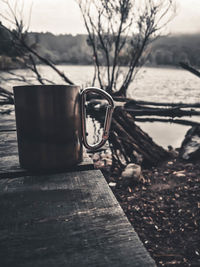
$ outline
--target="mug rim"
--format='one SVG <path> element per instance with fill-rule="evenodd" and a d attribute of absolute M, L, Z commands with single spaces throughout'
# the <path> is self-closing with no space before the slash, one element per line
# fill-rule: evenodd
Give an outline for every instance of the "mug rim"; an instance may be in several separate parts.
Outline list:
<path fill-rule="evenodd" d="M 74 87 L 79 88 L 81 87 L 79 85 L 75 85 L 74 83 L 74 85 L 62 84 L 43 84 L 45 85 L 41 84 L 37 84 L 39 85 L 21 85 L 13 86 L 13 89 L 28 88 L 36 88 L 40 87 L 43 88 L 58 87 L 63 87 L 61 88 L 66 87 L 72 87 L 70 88 Z"/>

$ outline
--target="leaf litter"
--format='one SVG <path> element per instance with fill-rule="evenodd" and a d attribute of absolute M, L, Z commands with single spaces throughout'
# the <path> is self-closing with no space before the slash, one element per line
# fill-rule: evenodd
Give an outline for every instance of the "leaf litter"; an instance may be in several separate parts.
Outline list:
<path fill-rule="evenodd" d="M 108 183 L 116 183 L 111 188 L 124 211 L 144 245 L 158 266 L 200 266 L 200 161 L 187 163 L 176 158 L 169 160 L 156 167 L 143 170 L 144 182 L 136 184 L 127 184 L 116 171 L 115 173 L 110 171 L 111 167 L 100 163 L 102 171 Z"/>

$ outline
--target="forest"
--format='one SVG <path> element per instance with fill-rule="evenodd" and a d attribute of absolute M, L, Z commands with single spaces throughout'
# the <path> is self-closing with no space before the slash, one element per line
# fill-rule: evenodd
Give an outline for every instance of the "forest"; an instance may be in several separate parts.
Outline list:
<path fill-rule="evenodd" d="M 41 55 L 56 64 L 71 64 L 88 65 L 93 64 L 92 50 L 89 43 L 87 35 L 79 34 L 74 36 L 70 34 L 56 35 L 48 32 L 42 33 L 31 32 L 27 34 L 28 41 L 37 51 Z M 187 63 L 193 66 L 200 67 L 200 34 L 185 34 L 183 35 L 172 35 L 159 37 L 147 47 L 145 55 L 145 64 L 148 66 L 157 66 L 159 65 L 176 66 L 181 62 Z M 23 68 L 23 61 L 20 57 L 20 52 L 13 49 L 12 38 L 9 32 L 7 32 L 0 24 L 0 69 Z M 121 64 L 126 66 L 126 59 L 128 55 L 124 48 L 121 55 Z"/>

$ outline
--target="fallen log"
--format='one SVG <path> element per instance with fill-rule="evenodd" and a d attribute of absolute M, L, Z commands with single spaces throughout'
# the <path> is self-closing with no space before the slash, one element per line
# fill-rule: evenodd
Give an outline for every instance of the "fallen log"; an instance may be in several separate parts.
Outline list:
<path fill-rule="evenodd" d="M 174 118 L 174 117 L 191 116 L 197 115 L 198 117 L 200 114 L 200 110 L 191 109 L 187 108 L 190 107 L 185 104 L 181 104 L 182 108 L 177 106 L 166 108 L 161 108 L 149 107 L 138 104 L 133 100 L 134 101 L 130 101 L 124 105 L 115 105 L 118 106 L 123 106 L 125 110 L 132 114 L 134 116 L 162 116 Z M 87 108 L 89 112 L 94 114 L 94 117 L 99 115 L 99 113 L 103 113 L 105 109 L 106 104 L 99 100 L 93 100 L 92 102 L 91 100 L 87 106 Z M 199 107 L 200 103 L 195 107 Z"/>
<path fill-rule="evenodd" d="M 150 167 L 156 165 L 163 160 L 169 157 L 169 153 L 164 149 L 160 146 L 155 143 L 149 135 L 144 132 L 141 128 L 136 125 L 133 116 L 121 107 L 117 107 L 114 112 L 111 127 L 109 140 L 113 154 L 113 158 L 115 162 L 117 162 L 120 166 L 125 165 L 131 162 L 140 163 L 144 167 Z"/>

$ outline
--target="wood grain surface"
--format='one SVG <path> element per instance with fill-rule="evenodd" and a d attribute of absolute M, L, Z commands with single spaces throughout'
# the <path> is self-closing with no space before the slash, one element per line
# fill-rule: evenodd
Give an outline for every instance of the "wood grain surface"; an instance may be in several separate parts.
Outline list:
<path fill-rule="evenodd" d="M 37 266 L 71 266 L 107 266 L 111 267 L 124 266 L 155 266 L 154 262 L 149 255 L 130 224 L 112 193 L 100 171 L 96 170 L 79 172 L 65 173 L 56 175 L 30 176 L 12 179 L 0 179 L 0 266 L 24 266 L 28 267 Z"/>

